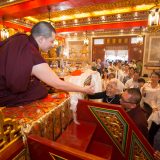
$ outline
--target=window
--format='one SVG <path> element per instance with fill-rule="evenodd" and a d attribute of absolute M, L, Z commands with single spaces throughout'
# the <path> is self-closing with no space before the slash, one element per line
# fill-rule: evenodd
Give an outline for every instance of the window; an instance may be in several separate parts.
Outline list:
<path fill-rule="evenodd" d="M 99 45 L 104 44 L 104 39 L 94 39 L 94 45 Z"/>
<path fill-rule="evenodd" d="M 143 43 L 143 36 L 138 36 L 136 37 L 132 37 L 131 40 L 131 44 L 136 44 Z"/>
<path fill-rule="evenodd" d="M 106 50 L 105 53 L 105 60 L 113 61 L 117 60 L 128 61 L 128 50 Z"/>

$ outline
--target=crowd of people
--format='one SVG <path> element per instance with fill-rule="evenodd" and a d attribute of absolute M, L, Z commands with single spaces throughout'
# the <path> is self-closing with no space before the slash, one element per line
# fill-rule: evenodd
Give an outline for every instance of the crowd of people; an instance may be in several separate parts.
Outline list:
<path fill-rule="evenodd" d="M 106 66 L 101 64 L 101 69 L 100 73 L 102 76 L 102 84 L 104 91 L 100 93 L 96 93 L 90 96 L 89 95 L 90 99 L 97 98 L 103 98 L 103 102 L 115 104 L 120 104 L 126 111 L 135 123 L 142 133 L 148 140 L 149 142 L 156 150 L 160 150 L 160 139 L 158 138 L 156 139 L 157 134 L 160 133 L 160 73 L 155 71 L 150 74 L 147 78 L 142 76 L 142 72 L 141 68 L 140 63 L 136 64 L 134 60 L 130 63 L 119 61 L 116 62 L 108 62 Z M 156 159 L 160 158 L 160 153 L 158 151 L 155 153 Z M 95 69 L 96 63 L 93 63 Z M 99 71 L 99 63 L 98 65 L 98 73 Z M 110 92 L 112 93 L 110 97 Z M 109 87 L 112 86 L 112 89 Z"/>

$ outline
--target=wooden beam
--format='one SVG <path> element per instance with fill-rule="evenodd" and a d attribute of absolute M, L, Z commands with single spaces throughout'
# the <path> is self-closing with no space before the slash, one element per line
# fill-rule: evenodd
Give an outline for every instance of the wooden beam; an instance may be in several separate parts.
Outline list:
<path fill-rule="evenodd" d="M 57 3 L 65 1 L 66 0 L 31 0 L 29 1 L 28 1 L 21 3 L 9 6 L 7 6 L 3 8 L 0 9 L 0 17 L 10 18 L 12 17 L 16 18 L 14 17 L 21 18 L 19 17 L 29 16 L 31 13 L 30 12 L 35 9 L 50 5 L 53 5 Z M 38 11 L 37 15 L 39 13 Z"/>
<path fill-rule="evenodd" d="M 59 33 L 60 32 L 73 32 L 82 31 L 91 30 L 95 31 L 93 30 L 108 29 L 123 29 L 136 27 L 145 26 L 146 28 L 147 24 L 147 20 L 142 20 L 144 21 L 139 21 L 119 22 L 114 23 L 100 24 L 89 25 L 83 26 L 74 27 L 62 28 L 58 28 L 55 30 Z"/>

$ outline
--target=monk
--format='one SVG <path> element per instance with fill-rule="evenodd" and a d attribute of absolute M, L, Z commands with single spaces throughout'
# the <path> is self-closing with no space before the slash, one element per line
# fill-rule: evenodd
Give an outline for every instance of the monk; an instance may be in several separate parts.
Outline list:
<path fill-rule="evenodd" d="M 25 34 L 16 34 L 1 42 L 0 43 L 0 106 L 12 106 L 23 105 L 29 103 L 38 99 L 41 99 L 47 96 L 47 90 L 45 86 L 41 82 L 41 81 L 54 88 L 67 91 L 82 92 L 82 93 L 93 94 L 93 86 L 80 87 L 68 82 L 63 81 L 59 79 L 59 78 L 53 71 L 46 62 L 41 55 L 41 51 L 47 52 L 53 47 L 53 43 L 55 38 L 56 31 L 50 23 L 42 21 L 34 25 L 31 31 L 31 35 L 29 36 Z"/>

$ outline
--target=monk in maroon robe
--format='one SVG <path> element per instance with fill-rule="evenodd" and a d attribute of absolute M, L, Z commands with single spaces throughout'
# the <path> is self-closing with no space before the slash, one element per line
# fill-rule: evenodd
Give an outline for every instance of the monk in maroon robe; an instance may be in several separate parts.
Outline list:
<path fill-rule="evenodd" d="M 62 81 L 58 77 L 51 69 L 45 61 L 41 55 L 40 50 L 47 52 L 53 47 L 53 43 L 55 38 L 55 30 L 50 23 L 46 22 L 39 22 L 32 28 L 30 37 L 24 34 L 17 34 L 9 38 L 4 41 L 0 42 L 0 106 L 14 106 L 26 104 L 38 99 L 44 98 L 47 94 L 47 90 L 43 84 L 39 81 L 42 81 L 47 84 L 58 89 L 62 89 L 68 91 L 74 91 L 88 93 L 93 93 L 93 89 L 92 86 L 82 87 L 77 86 L 67 82 Z"/>
<path fill-rule="evenodd" d="M 0 106 L 6 106 L 24 104 L 44 97 L 47 96 L 47 91 L 46 89 L 37 78 L 33 76 L 32 78 L 31 74 L 32 68 L 33 66 L 41 63 L 45 63 L 45 62 L 41 55 L 39 51 L 39 48 L 36 42 L 32 36 L 28 36 L 24 34 L 17 34 L 2 42 L 0 42 Z"/>

